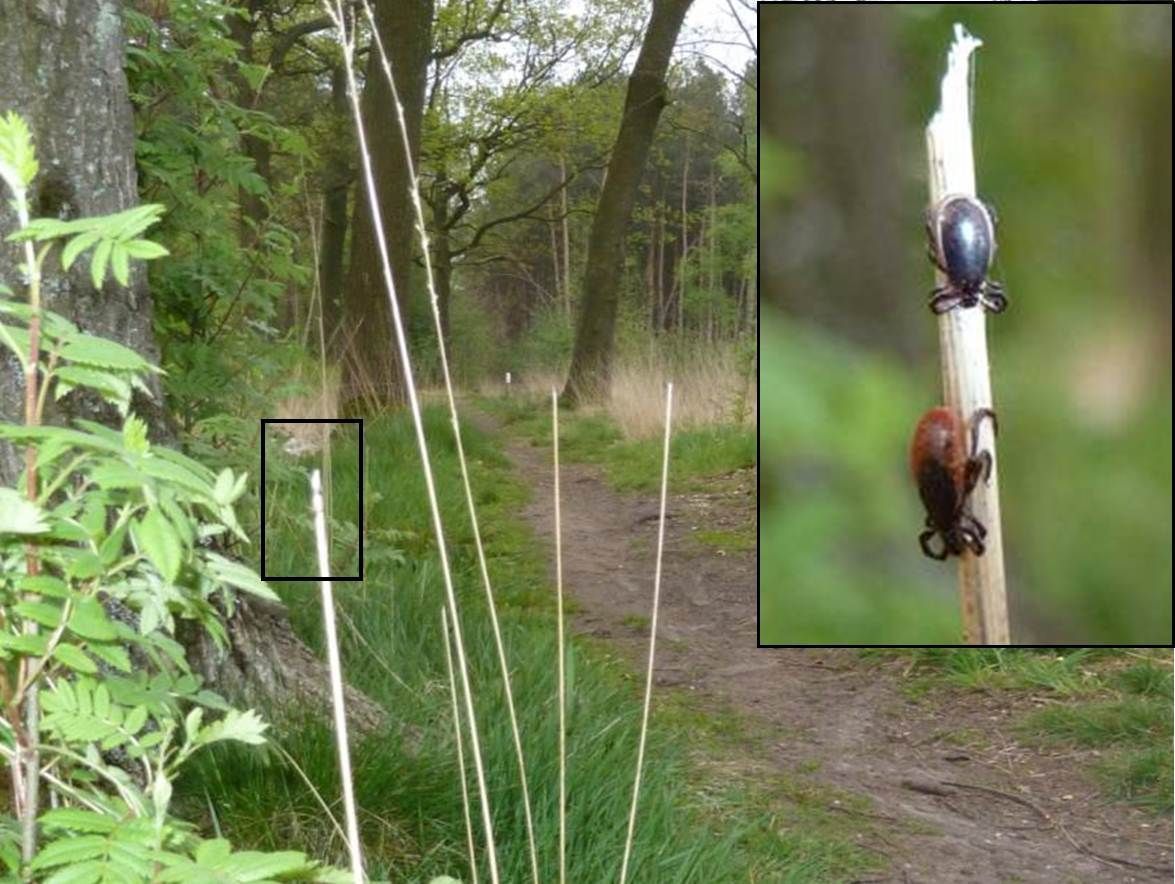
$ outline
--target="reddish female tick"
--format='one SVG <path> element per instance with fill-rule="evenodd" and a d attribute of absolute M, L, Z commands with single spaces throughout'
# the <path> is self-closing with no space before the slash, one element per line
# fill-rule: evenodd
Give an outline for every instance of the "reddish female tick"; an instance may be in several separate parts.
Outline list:
<path fill-rule="evenodd" d="M 994 434 L 997 428 L 996 415 L 990 408 L 977 409 L 970 419 L 970 446 L 969 450 L 963 421 L 949 408 L 937 407 L 926 412 L 917 425 L 910 448 L 911 471 L 927 513 L 924 531 L 919 536 L 920 547 L 926 556 L 942 561 L 952 554 L 961 556 L 967 548 L 978 556 L 984 553 L 985 527 L 966 510 L 967 499 L 982 475 L 985 481 L 990 477 L 992 458 L 990 451 L 978 451 L 978 429 L 983 418 L 990 418 Z M 943 539 L 942 548 L 936 552 L 929 543 L 937 534 Z"/>

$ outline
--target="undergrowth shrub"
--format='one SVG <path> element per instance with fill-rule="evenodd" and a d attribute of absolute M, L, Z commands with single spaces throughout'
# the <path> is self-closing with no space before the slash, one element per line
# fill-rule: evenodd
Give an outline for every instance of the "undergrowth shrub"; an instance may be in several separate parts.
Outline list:
<path fill-rule="evenodd" d="M 145 205 L 108 216 L 67 221 L 29 218 L 27 196 L 38 169 L 27 125 L 12 113 L 0 119 L 0 177 L 14 196 L 19 228 L 7 238 L 24 248 L 28 303 L 0 298 L 0 341 L 27 367 L 24 424 L 0 423 L 0 438 L 27 451 L 21 490 L 0 486 L 0 694 L 0 753 L 7 759 L 13 806 L 0 819 L 0 865 L 23 880 L 76 881 L 349 880 L 296 852 L 234 852 L 226 839 L 206 839 L 171 811 L 173 784 L 183 766 L 203 747 L 226 741 L 262 745 L 266 726 L 253 711 L 240 711 L 201 685 L 174 636 L 178 619 L 193 620 L 222 646 L 227 642 L 221 612 L 233 612 L 238 591 L 277 599 L 251 569 L 215 552 L 209 540 L 233 536 L 248 542 L 233 510 L 248 478 L 227 468 L 217 474 L 183 454 L 150 444 L 146 424 L 131 412 L 132 393 L 150 395 L 144 377 L 158 370 L 126 346 L 89 334 L 41 305 L 41 270 L 58 244 L 63 270 L 88 253 L 93 284 L 100 291 L 108 272 L 126 286 L 130 260 L 162 257 L 167 250 L 139 235 L 159 218 L 161 206 Z M 71 427 L 40 425 L 47 393 L 59 398 L 81 388 L 97 396 L 123 416 L 121 431 L 81 419 Z"/>

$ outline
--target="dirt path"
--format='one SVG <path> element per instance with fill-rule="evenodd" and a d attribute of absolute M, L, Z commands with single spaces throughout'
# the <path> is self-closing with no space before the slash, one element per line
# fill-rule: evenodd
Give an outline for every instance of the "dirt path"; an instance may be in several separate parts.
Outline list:
<path fill-rule="evenodd" d="M 1089 753 L 1049 751 L 1018 745 L 1007 725 L 1043 700 L 1017 700 L 968 692 L 913 701 L 902 690 L 902 661 L 865 665 L 854 649 L 757 649 L 755 553 L 720 550 L 699 543 L 693 532 L 744 527 L 756 518 L 753 471 L 745 471 L 715 481 L 709 493 L 672 496 L 669 506 L 655 677 L 657 686 L 685 691 L 704 708 L 736 711 L 782 738 L 754 763 L 769 762 L 790 776 L 802 776 L 872 800 L 872 809 L 862 816 L 862 845 L 890 859 L 888 871 L 862 880 L 932 884 L 960 882 L 1116 882 L 1171 882 L 1172 821 L 1102 799 L 1081 771 Z M 571 619 L 574 629 L 606 640 L 644 667 L 657 525 L 656 496 L 617 494 L 604 483 L 597 467 L 567 464 L 562 472 L 564 587 L 582 609 Z M 539 536 L 553 548 L 553 497 L 549 450 L 504 435 L 507 455 L 534 493 L 525 513 Z M 492 417 L 478 413 L 475 421 L 490 432 L 500 431 Z"/>

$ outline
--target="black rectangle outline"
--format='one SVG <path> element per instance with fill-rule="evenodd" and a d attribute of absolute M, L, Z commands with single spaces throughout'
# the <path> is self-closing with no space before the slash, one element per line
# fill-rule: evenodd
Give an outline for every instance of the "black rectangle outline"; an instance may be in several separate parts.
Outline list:
<path fill-rule="evenodd" d="M 260 575 L 263 580 L 291 582 L 315 582 L 328 581 L 332 583 L 363 582 L 365 565 L 365 536 L 364 523 L 365 517 L 364 496 L 365 474 L 364 439 L 364 419 L 321 419 L 261 418 L 260 423 L 260 554 Z M 266 575 L 265 570 L 265 527 L 264 523 L 265 505 L 265 426 L 272 423 L 323 424 L 356 424 L 359 429 L 358 457 L 359 461 L 358 480 L 359 503 L 358 514 L 359 569 L 358 577 L 314 576 L 298 577 Z"/>
<path fill-rule="evenodd" d="M 836 648 L 881 649 L 885 648 L 908 650 L 926 648 L 960 649 L 1004 648 L 1011 649 L 1076 648 L 1137 648 L 1172 649 L 1175 645 L 1175 630 L 1173 630 L 1172 641 L 1166 644 L 1136 643 L 1111 643 L 1077 644 L 1073 643 L 995 644 L 976 645 L 957 643 L 948 644 L 840 643 L 809 643 L 803 644 L 763 643 L 761 629 L 762 566 L 761 561 L 762 534 L 761 517 L 762 484 L 761 461 L 761 422 L 756 423 L 756 505 L 758 541 L 756 548 L 756 649 L 811 649 Z M 756 383 L 759 384 L 762 341 L 761 337 L 762 321 L 756 324 Z M 761 217 L 762 207 L 760 194 L 756 190 L 756 229 L 760 235 L 762 230 Z M 756 115 L 762 129 L 761 102 L 761 91 L 756 89 Z M 760 282 L 763 250 L 760 246 L 757 250 L 756 278 Z M 756 28 L 761 30 L 761 17 L 764 6 L 769 4 L 759 3 L 756 8 Z M 757 166 L 760 162 L 762 137 L 756 140 Z M 762 304 L 762 285 L 757 283 L 760 312 Z"/>

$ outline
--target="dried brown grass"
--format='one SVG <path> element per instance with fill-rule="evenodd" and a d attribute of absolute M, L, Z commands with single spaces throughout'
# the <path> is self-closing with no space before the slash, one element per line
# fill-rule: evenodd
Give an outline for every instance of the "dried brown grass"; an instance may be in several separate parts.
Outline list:
<path fill-rule="evenodd" d="M 317 388 L 313 394 L 286 397 L 275 404 L 274 413 L 277 418 L 294 420 L 317 419 L 334 419 L 338 417 L 339 372 L 336 368 L 328 366 L 326 370 L 325 384 L 318 368 L 299 369 L 295 380 L 303 380 L 303 373 L 308 375 L 312 371 L 313 375 L 304 378 L 307 387 Z M 287 438 L 287 444 L 301 453 L 320 450 L 331 425 L 325 424 L 275 423 L 268 426 Z"/>
<path fill-rule="evenodd" d="M 757 386 L 753 372 L 748 374 L 745 361 L 742 365 L 736 347 L 729 344 L 701 345 L 686 358 L 672 359 L 657 350 L 621 357 L 613 367 L 606 409 L 626 438 L 651 438 L 662 432 L 664 424 L 664 385 L 668 380 L 674 383 L 674 423 L 679 430 L 719 424 L 741 423 L 753 426 L 757 418 Z"/>

